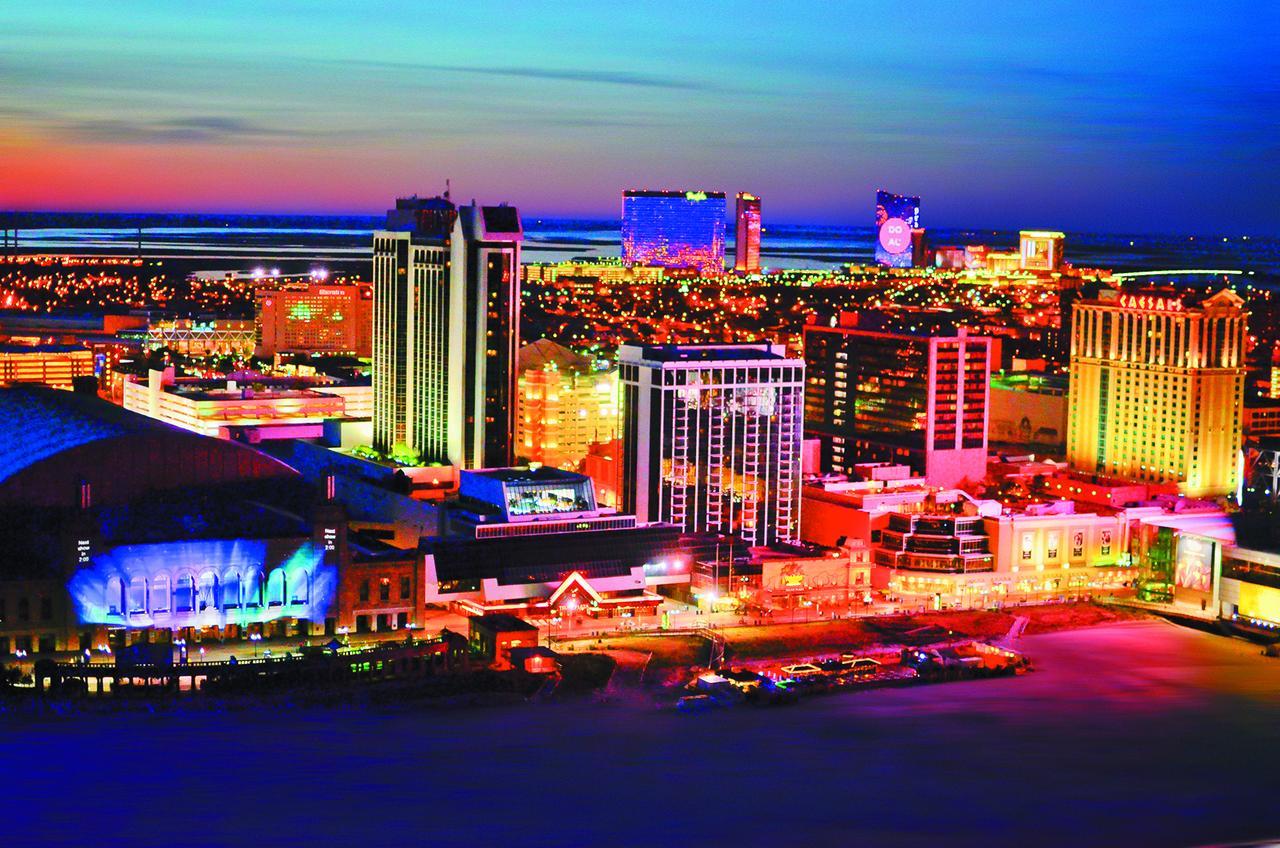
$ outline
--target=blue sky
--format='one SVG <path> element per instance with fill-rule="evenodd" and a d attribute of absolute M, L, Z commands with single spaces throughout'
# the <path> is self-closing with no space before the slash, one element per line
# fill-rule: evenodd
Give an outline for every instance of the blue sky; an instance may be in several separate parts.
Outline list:
<path fill-rule="evenodd" d="M 449 176 L 459 197 L 512 201 L 533 215 L 616 216 L 623 187 L 691 187 L 754 192 L 763 196 L 766 222 L 868 224 L 875 187 L 920 194 L 925 226 L 1055 227 L 1073 230 L 1280 233 L 1280 61 L 1276 49 L 1280 4 L 1130 3 L 583 3 L 263 2 L 0 3 L 0 206 L 23 208 L 189 209 L 375 212 L 397 194 L 437 191 Z"/>

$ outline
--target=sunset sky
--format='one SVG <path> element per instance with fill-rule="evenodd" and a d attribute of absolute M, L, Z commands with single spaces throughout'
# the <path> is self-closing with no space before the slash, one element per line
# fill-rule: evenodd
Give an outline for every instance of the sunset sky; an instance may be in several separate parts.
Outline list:
<path fill-rule="evenodd" d="M 215 2 L 54 2 L 0 2 L 0 209 L 195 211 L 378 212 L 398 194 L 436 192 L 451 177 L 457 198 L 514 202 L 528 215 L 617 217 L 623 187 L 747 190 L 763 196 L 766 223 L 869 224 L 875 187 L 921 195 L 925 226 L 1054 227 L 1074 230 L 1280 234 L 1280 12 L 1276 4 L 1138 3 L 683 3 Z"/>

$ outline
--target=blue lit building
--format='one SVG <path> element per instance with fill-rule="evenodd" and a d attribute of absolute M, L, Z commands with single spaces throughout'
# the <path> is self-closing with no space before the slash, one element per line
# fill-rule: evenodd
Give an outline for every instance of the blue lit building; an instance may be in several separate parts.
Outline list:
<path fill-rule="evenodd" d="M 725 194 L 721 192 L 624 190 L 621 234 L 624 261 L 631 264 L 693 269 L 704 275 L 718 275 L 724 272 L 724 223 L 726 207 Z"/>
<path fill-rule="evenodd" d="M 913 247 L 917 238 L 915 233 L 920 227 L 920 198 L 916 196 L 904 196 L 881 190 L 876 193 L 875 221 L 876 233 L 875 256 L 877 263 L 890 267 L 908 268 L 913 266 Z"/>
<path fill-rule="evenodd" d="M 125 410 L 92 396 L 32 387 L 0 389 L 0 432 L 24 435 L 0 440 L 0 599 L 0 654 L 77 651 L 140 640 L 243 638 L 251 633 L 280 636 L 320 634 L 331 628 L 340 566 L 346 554 L 346 525 L 341 507 L 320 497 L 292 468 L 247 446 L 191 433 Z"/>

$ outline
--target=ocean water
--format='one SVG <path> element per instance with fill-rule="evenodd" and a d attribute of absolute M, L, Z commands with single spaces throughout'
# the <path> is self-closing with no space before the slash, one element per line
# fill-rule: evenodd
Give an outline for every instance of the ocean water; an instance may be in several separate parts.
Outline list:
<path fill-rule="evenodd" d="M 683 715 L 634 698 L 607 703 L 549 703 L 470 709 L 433 709 L 420 704 L 356 709 L 316 708 L 65 715 L 33 720 L 0 715 L 0 746 L 9 779 L 0 795 L 1 843 L 14 846 L 329 846 L 507 846 L 904 846 L 1082 848 L 1171 848 L 1280 837 L 1280 806 L 1275 802 L 1274 767 L 1280 752 L 1280 660 L 1262 658 L 1256 646 L 1157 621 L 1025 637 L 1019 646 L 1035 659 L 1037 670 L 1026 676 L 814 697 L 792 706 Z"/>
<path fill-rule="evenodd" d="M 199 256 L 254 259 L 362 260 L 370 254 L 372 232 L 382 224 L 379 217 L 301 217 L 279 218 L 232 216 L 150 216 L 142 233 L 143 250 L 147 255 L 181 257 Z M 1280 275 L 1280 238 L 1175 235 L 1123 235 L 1068 232 L 1066 240 L 1066 258 L 1075 265 L 1124 271 L 1201 269 L 1238 270 L 1270 280 Z M 827 268 L 849 263 L 869 264 L 873 261 L 874 231 L 872 227 L 766 225 L 762 238 L 762 262 L 769 268 Z M 139 229 L 111 216 L 29 216 L 20 230 L 20 247 L 25 251 L 129 251 L 137 248 Z M 553 261 L 578 257 L 617 257 L 620 253 L 619 222 L 544 218 L 525 218 L 525 261 Z M 930 229 L 930 245 L 986 244 L 998 249 L 1013 249 L 1018 243 L 1017 231 L 957 229 Z M 727 227 L 727 245 L 732 252 L 733 230 Z"/>

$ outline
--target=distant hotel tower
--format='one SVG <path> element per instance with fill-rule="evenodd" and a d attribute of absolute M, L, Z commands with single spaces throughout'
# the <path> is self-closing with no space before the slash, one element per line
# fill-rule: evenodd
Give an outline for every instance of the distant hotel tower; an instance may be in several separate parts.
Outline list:
<path fill-rule="evenodd" d="M 1177 483 L 1187 496 L 1222 496 L 1234 491 L 1238 482 L 1237 461 L 1242 442 L 1241 419 L 1247 316 L 1240 298 L 1226 289 L 1197 302 L 1168 295 L 1111 291 L 1074 303 L 1070 355 L 1068 462 L 1079 472 L 1151 483 Z"/>
<path fill-rule="evenodd" d="M 751 546 L 797 540 L 800 516 L 803 362 L 787 358 L 784 345 L 740 344 L 735 345 L 622 345 L 618 354 L 622 392 L 622 512 L 635 514 L 641 521 L 662 521 L 680 525 L 688 532 L 736 533 Z"/>
<path fill-rule="evenodd" d="M 917 233 L 920 228 L 920 198 L 916 196 L 904 196 L 881 190 L 876 193 L 875 221 L 876 231 L 875 258 L 879 264 L 891 267 L 909 268 L 913 266 L 918 245 L 923 249 L 923 232 Z"/>
<path fill-rule="evenodd" d="M 735 272 L 754 275 L 760 271 L 761 203 L 759 197 L 741 191 L 737 196 L 735 246 Z"/>
<path fill-rule="evenodd" d="M 721 192 L 689 191 L 648 191 L 624 190 L 621 234 L 624 261 L 633 264 L 695 269 L 703 275 L 718 275 L 724 272 L 724 234 L 725 194 Z"/>
<path fill-rule="evenodd" d="M 519 347 L 519 266 L 522 231 L 517 209 L 506 205 L 456 208 L 447 198 L 399 198 L 395 209 L 388 212 L 387 229 L 374 234 L 374 326 L 373 337 L 374 447 L 386 453 L 402 445 L 419 454 L 424 462 L 439 462 L 466 468 L 505 467 L 513 463 L 517 351 Z"/>
<path fill-rule="evenodd" d="M 856 315 L 843 312 L 837 326 L 806 325 L 803 332 L 806 373 L 805 434 L 820 441 L 823 469 L 849 474 L 857 464 L 874 461 L 906 464 L 934 485 L 949 487 L 966 480 L 977 483 L 986 476 L 989 385 L 993 349 L 990 338 L 967 335 L 963 330 L 956 336 L 909 335 L 857 329 Z"/>

